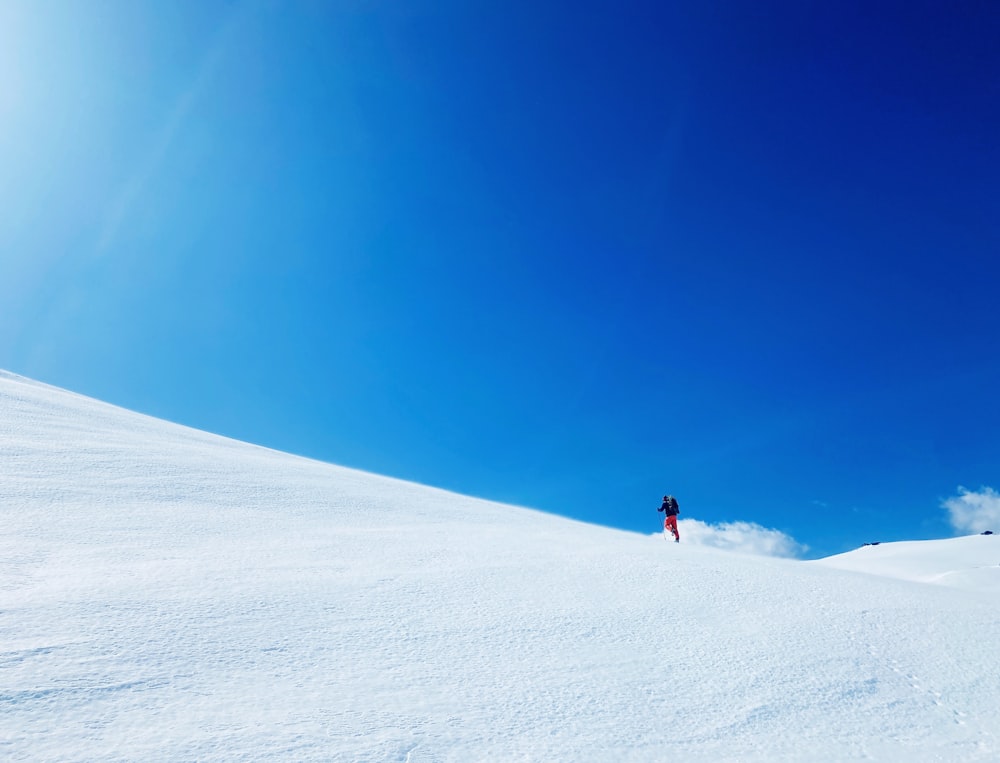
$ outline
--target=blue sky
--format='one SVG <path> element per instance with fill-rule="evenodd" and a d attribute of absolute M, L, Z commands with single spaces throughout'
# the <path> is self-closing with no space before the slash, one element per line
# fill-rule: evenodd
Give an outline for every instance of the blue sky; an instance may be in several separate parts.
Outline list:
<path fill-rule="evenodd" d="M 1000 10 L 993 3 L 709 3 L 334 2 L 74 3 L 12 1 L 0 13 L 0 367 L 167 419 L 312 457 L 627 529 L 656 530 L 659 497 L 674 492 L 685 515 L 711 523 L 749 521 L 786 532 L 821 556 L 871 541 L 950 535 L 945 500 L 1000 483 L 1000 180 Z"/>

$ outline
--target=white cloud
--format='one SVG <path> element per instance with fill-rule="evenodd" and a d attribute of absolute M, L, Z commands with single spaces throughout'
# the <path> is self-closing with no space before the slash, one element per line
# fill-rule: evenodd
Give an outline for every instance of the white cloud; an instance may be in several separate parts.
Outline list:
<path fill-rule="evenodd" d="M 806 551 L 807 547 L 799 543 L 792 537 L 776 529 L 769 529 L 755 523 L 742 521 L 723 523 L 713 525 L 694 519 L 686 519 L 678 522 L 682 543 L 714 547 L 749 554 L 783 557 L 799 557 Z"/>
<path fill-rule="evenodd" d="M 1000 494 L 990 487 L 982 487 L 979 492 L 973 492 L 959 486 L 959 495 L 948 499 L 942 502 L 942 507 L 947 509 L 952 527 L 958 532 L 981 532 L 985 530 L 1000 531 Z"/>

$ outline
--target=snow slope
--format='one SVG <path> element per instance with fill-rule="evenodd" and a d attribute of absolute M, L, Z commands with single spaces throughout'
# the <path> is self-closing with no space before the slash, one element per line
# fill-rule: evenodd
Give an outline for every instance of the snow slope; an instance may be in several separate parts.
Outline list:
<path fill-rule="evenodd" d="M 1000 603 L 987 592 L 858 574 L 813 563 L 743 555 L 602 528 L 298 458 L 159 421 L 0 372 L 0 760 L 579 761 L 1000 760 Z"/>
<path fill-rule="evenodd" d="M 867 545 L 853 551 L 815 561 L 819 565 L 907 580 L 938 584 L 985 592 L 1000 593 L 1000 535 L 975 535 L 966 537 L 931 541 L 911 541 Z"/>

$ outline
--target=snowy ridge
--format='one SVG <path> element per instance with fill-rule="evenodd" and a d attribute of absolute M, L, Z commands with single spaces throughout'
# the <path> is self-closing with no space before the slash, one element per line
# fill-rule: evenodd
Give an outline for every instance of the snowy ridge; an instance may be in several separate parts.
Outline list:
<path fill-rule="evenodd" d="M 983 591 L 917 584 L 797 561 L 748 556 L 602 528 L 303 459 L 163 422 L 0 372 L 0 758 L 15 760 L 605 761 L 996 760 L 1000 757 L 1000 686 L 996 645 L 1000 639 L 1000 605 Z"/>
<path fill-rule="evenodd" d="M 1000 536 L 991 534 L 930 541 L 916 541 L 870 544 L 856 550 L 815 561 L 817 565 L 924 583 L 931 583 L 984 592 L 1000 593 Z"/>

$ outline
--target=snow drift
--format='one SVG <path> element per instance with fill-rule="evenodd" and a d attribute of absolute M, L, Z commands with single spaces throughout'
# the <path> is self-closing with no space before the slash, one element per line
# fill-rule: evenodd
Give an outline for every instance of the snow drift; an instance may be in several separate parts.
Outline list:
<path fill-rule="evenodd" d="M 996 536 L 928 544 L 889 566 L 910 580 L 890 579 L 860 555 L 843 566 L 743 555 L 602 528 L 298 458 L 159 421 L 0 372 L 0 757 L 15 760 L 615 761 L 826 760 L 995 760 L 1000 758 L 1000 610 L 993 589 L 952 577 L 952 587 L 922 583 L 924 558 L 952 559 L 928 567 L 932 576 Z"/>

